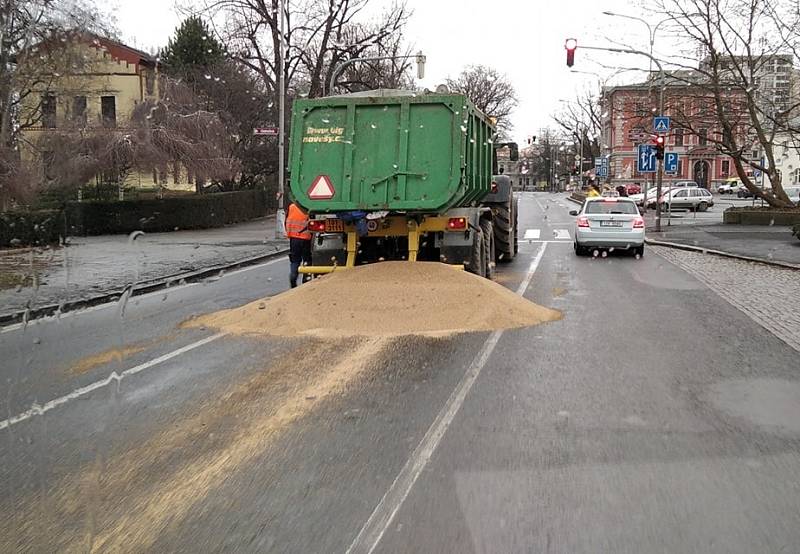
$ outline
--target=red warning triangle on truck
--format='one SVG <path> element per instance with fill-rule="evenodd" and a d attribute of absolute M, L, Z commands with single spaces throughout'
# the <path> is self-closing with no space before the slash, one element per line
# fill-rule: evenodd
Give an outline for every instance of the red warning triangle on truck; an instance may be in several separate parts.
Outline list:
<path fill-rule="evenodd" d="M 325 200 L 330 199 L 335 195 L 335 190 L 329 176 L 322 174 L 316 177 L 308 190 L 307 196 L 312 200 Z"/>

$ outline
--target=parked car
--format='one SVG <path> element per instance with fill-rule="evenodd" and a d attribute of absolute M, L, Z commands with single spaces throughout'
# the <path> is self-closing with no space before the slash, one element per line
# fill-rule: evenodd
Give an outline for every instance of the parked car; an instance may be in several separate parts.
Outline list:
<path fill-rule="evenodd" d="M 687 188 L 673 189 L 663 195 L 659 200 L 663 210 L 668 209 L 686 209 L 704 212 L 710 207 L 714 205 L 713 196 L 706 188 L 695 187 Z"/>
<path fill-rule="evenodd" d="M 628 196 L 630 197 L 631 195 L 640 194 L 642 191 L 642 186 L 637 183 L 633 183 L 635 184 L 629 184 L 625 185 L 627 192 Z"/>
<path fill-rule="evenodd" d="M 575 231 L 575 238 L 574 247 L 576 255 L 584 255 L 589 249 L 606 248 L 625 249 L 633 252 L 641 257 L 644 253 L 645 222 L 634 202 L 628 198 L 622 197 L 594 197 L 587 198 L 580 210 L 571 210 L 570 214 L 577 217 Z"/>
<path fill-rule="evenodd" d="M 716 189 L 719 194 L 729 194 L 736 193 L 740 186 L 742 186 L 741 181 L 737 178 L 733 178 L 725 181 Z"/>
<path fill-rule="evenodd" d="M 785 186 L 784 191 L 790 199 L 792 201 L 800 207 L 800 185 L 792 185 L 790 186 Z"/>
<path fill-rule="evenodd" d="M 655 208 L 657 199 L 658 199 L 657 189 L 656 187 L 648 188 L 647 195 L 647 208 Z M 662 186 L 662 196 L 664 195 L 672 189 L 666 186 Z"/>
<path fill-rule="evenodd" d="M 736 190 L 736 194 L 738 198 L 751 198 L 755 196 L 752 192 L 745 187 L 743 182 L 740 187 Z M 771 187 L 764 187 L 764 192 L 771 192 Z"/>
<path fill-rule="evenodd" d="M 668 184 L 670 188 L 679 188 L 694 187 L 698 187 L 697 183 L 693 181 L 689 180 L 681 180 L 683 181 L 679 181 Z"/>

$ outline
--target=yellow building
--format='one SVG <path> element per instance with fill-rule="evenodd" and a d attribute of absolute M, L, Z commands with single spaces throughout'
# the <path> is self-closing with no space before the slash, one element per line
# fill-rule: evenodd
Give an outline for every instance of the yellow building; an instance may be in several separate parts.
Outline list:
<path fill-rule="evenodd" d="M 49 45 L 39 45 L 23 63 L 35 67 L 31 73 L 44 74 L 46 78 L 39 78 L 22 102 L 20 118 L 24 128 L 21 132 L 21 157 L 42 169 L 43 181 L 47 180 L 48 152 L 40 146 L 45 133 L 57 131 L 84 132 L 102 128 L 124 130 L 130 126 L 132 114 L 137 105 L 148 100 L 156 101 L 159 97 L 158 61 L 154 56 L 104 37 L 84 34 L 54 41 Z M 163 187 L 170 181 L 171 188 L 190 189 L 184 171 L 171 167 L 144 173 L 135 172 L 127 176 L 124 187 L 152 188 L 159 184 Z"/>

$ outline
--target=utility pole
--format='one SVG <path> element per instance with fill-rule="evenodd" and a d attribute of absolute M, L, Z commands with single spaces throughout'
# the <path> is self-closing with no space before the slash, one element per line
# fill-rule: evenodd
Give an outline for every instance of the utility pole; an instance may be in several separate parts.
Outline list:
<path fill-rule="evenodd" d="M 275 239 L 284 238 L 286 234 L 284 223 L 285 219 L 284 199 L 285 175 L 285 82 L 284 5 L 284 0 L 279 0 L 278 4 L 279 30 L 280 40 L 279 65 L 278 70 L 279 96 L 278 101 L 279 105 L 278 160 L 278 190 L 277 194 L 278 206 L 276 214 Z"/>

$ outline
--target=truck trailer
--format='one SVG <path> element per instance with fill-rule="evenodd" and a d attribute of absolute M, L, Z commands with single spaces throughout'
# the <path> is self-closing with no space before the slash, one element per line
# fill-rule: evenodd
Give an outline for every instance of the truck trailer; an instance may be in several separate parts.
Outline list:
<path fill-rule="evenodd" d="M 295 201 L 309 213 L 309 229 L 312 233 L 312 265 L 300 268 L 303 273 L 318 274 L 384 260 L 437 261 L 460 266 L 473 273 L 492 279 L 496 262 L 511 262 L 517 254 L 517 204 L 509 177 L 496 174 L 498 147 L 509 147 L 511 160 L 518 159 L 516 143 L 497 144 L 494 121 L 478 110 L 465 95 L 381 90 L 313 99 L 297 99 L 293 105 L 289 151 L 290 187 Z"/>

